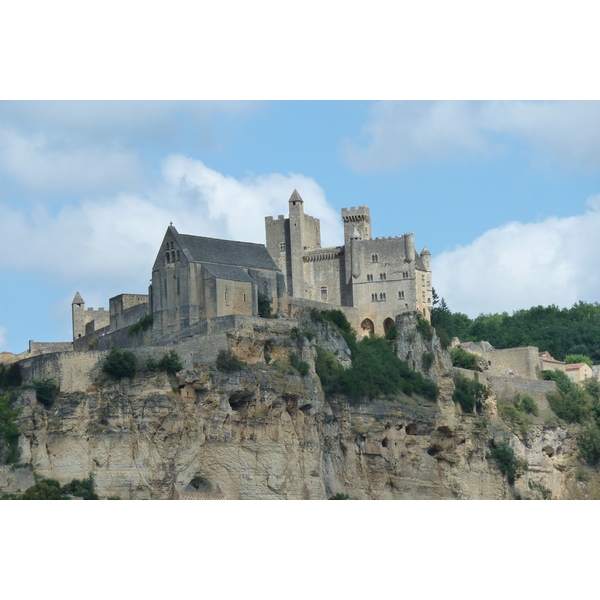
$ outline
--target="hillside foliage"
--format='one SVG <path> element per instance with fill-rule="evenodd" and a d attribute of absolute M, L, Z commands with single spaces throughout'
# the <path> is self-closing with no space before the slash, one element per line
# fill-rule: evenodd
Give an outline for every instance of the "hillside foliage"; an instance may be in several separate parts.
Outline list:
<path fill-rule="evenodd" d="M 463 313 L 453 313 L 443 298 L 434 307 L 431 314 L 432 324 L 438 332 L 443 331 L 449 338 L 458 337 L 461 342 L 472 341 L 489 341 L 496 349 L 529 346 L 538 347 L 540 351 L 547 351 L 557 360 L 564 360 L 571 355 L 578 355 L 590 359 L 594 363 L 600 363 L 600 303 L 579 302 L 571 307 L 561 309 L 554 305 L 533 307 L 516 311 L 510 315 L 506 312 L 499 314 L 482 314 L 473 320 Z"/>
<path fill-rule="evenodd" d="M 312 315 L 315 320 L 327 321 L 335 325 L 348 344 L 351 352 L 352 364 L 351 368 L 346 369 L 339 364 L 333 354 L 317 346 L 317 355 L 315 369 L 327 394 L 341 394 L 355 402 L 378 398 L 392 398 L 402 393 L 409 396 L 416 394 L 435 401 L 438 394 L 438 386 L 420 373 L 411 370 L 407 363 L 399 359 L 393 348 L 393 340 L 375 336 L 366 336 L 357 343 L 355 334 L 342 311 L 335 309 Z"/>

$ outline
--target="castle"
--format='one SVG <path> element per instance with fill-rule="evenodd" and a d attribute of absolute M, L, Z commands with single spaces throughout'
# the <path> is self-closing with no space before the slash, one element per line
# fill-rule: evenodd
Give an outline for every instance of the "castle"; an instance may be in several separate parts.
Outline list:
<path fill-rule="evenodd" d="M 415 250 L 413 233 L 391 238 L 372 238 L 370 213 L 367 206 L 341 210 L 344 229 L 344 245 L 335 247 L 321 248 L 320 221 L 304 213 L 304 202 L 295 189 L 289 200 L 289 217 L 265 217 L 266 245 L 217 239 L 181 234 L 172 224 L 168 227 L 154 262 L 148 295 L 122 294 L 110 299 L 109 311 L 87 308 L 78 291 L 72 303 L 73 335 L 76 349 L 85 349 L 91 340 L 126 328 L 146 315 L 153 315 L 152 331 L 155 337 L 168 336 L 205 320 L 230 315 L 258 316 L 261 297 L 271 302 L 273 312 L 281 316 L 294 316 L 307 307 L 342 309 L 360 335 L 383 335 L 399 313 L 416 311 L 429 321 L 432 304 L 431 257 L 427 248 L 419 254 Z"/>

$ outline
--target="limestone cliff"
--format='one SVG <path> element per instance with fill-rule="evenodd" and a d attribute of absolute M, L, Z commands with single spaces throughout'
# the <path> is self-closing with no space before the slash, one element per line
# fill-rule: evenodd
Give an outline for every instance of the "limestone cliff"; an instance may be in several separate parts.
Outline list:
<path fill-rule="evenodd" d="M 100 497 L 115 496 L 126 499 L 325 499 L 339 492 L 356 499 L 511 499 L 515 497 L 599 498 L 598 472 L 588 472 L 588 482 L 576 481 L 575 434 L 551 419 L 536 421 L 527 440 L 517 436 L 497 417 L 497 395 L 491 394 L 480 414 L 466 415 L 452 402 L 453 368 L 434 335 L 430 339 L 419 330 L 415 316 L 398 318 L 400 337 L 395 341 L 398 355 L 436 381 L 442 393 L 436 402 L 414 396 L 352 404 L 343 398 L 326 399 L 314 367 L 317 343 L 337 355 L 339 360 L 349 366 L 349 349 L 332 324 L 303 321 L 259 320 L 245 331 L 227 332 L 212 339 L 195 337 L 173 345 L 185 362 L 184 370 L 176 375 L 148 372 L 114 383 L 100 373 L 105 352 L 79 352 L 28 359 L 23 365 L 27 380 L 50 376 L 61 383 L 61 394 L 52 407 L 46 408 L 36 400 L 34 388 L 24 386 L 19 398 L 22 460 L 38 475 L 66 482 L 93 473 Z M 529 464 L 529 470 L 511 487 L 492 460 L 486 458 L 490 440 L 506 440 Z M 228 374 L 215 367 L 216 348 L 232 350 L 249 364 L 246 368 Z M 31 480 L 6 468 L 0 474 L 0 491 L 15 492 Z M 287 361 L 293 352 L 310 367 L 303 377 Z M 166 351 L 164 346 L 137 350 L 141 357 Z"/>

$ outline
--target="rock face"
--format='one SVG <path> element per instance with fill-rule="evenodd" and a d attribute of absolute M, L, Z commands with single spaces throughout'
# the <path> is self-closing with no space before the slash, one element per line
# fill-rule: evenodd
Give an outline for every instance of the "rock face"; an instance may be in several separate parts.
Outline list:
<path fill-rule="evenodd" d="M 314 369 L 317 343 L 336 355 L 347 367 L 350 363 L 348 347 L 331 324 L 306 322 L 276 323 L 239 334 L 228 332 L 215 347 L 229 347 L 253 365 L 230 373 L 217 370 L 214 357 L 197 337 L 174 346 L 184 360 L 185 369 L 176 375 L 148 372 L 117 383 L 102 378 L 101 367 L 105 352 L 66 353 L 61 357 L 26 365 L 25 374 L 42 372 L 61 382 L 61 394 L 52 407 L 46 408 L 36 400 L 34 389 L 25 387 L 19 398 L 22 461 L 40 476 L 56 478 L 62 483 L 94 473 L 98 495 L 133 499 L 325 499 L 342 492 L 354 499 L 504 499 L 549 496 L 556 498 L 596 497 L 596 473 L 585 483 L 575 481 L 575 435 L 556 423 L 535 425 L 527 441 L 523 441 L 498 419 L 493 394 L 480 414 L 464 415 L 451 399 L 454 387 L 450 359 L 434 337 L 423 336 L 413 315 L 398 317 L 397 354 L 436 381 L 442 393 L 436 402 L 415 397 L 351 404 L 343 398 L 326 399 Z M 494 462 L 486 459 L 490 440 L 506 440 L 529 465 L 530 469 L 511 487 Z M 303 377 L 288 362 L 293 352 L 310 367 Z M 5 474 L 0 472 L 0 492 L 18 491 Z M 82 375 L 75 378 L 76 360 L 81 360 Z M 153 356 L 168 349 L 154 348 L 146 351 Z M 23 487 L 27 474 L 21 474 L 18 485 Z"/>

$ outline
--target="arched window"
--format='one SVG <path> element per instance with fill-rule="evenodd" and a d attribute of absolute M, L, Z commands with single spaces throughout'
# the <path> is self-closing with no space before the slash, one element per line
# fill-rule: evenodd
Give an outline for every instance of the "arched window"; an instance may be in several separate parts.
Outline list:
<path fill-rule="evenodd" d="M 384 333 L 387 334 L 388 330 L 392 324 L 395 324 L 395 321 L 390 317 L 389 317 L 385 319 L 383 323 Z"/>
<path fill-rule="evenodd" d="M 361 326 L 363 336 L 368 335 L 370 336 L 374 334 L 374 325 L 371 319 L 367 318 L 362 321 Z"/>
<path fill-rule="evenodd" d="M 180 261 L 180 252 L 181 251 L 177 250 L 177 261 Z"/>
<path fill-rule="evenodd" d="M 175 262 L 175 253 L 173 250 L 171 253 L 171 258 L 172 262 Z"/>
<path fill-rule="evenodd" d="M 170 262 L 170 254 L 168 251 L 166 254 L 166 263 L 169 264 Z"/>

